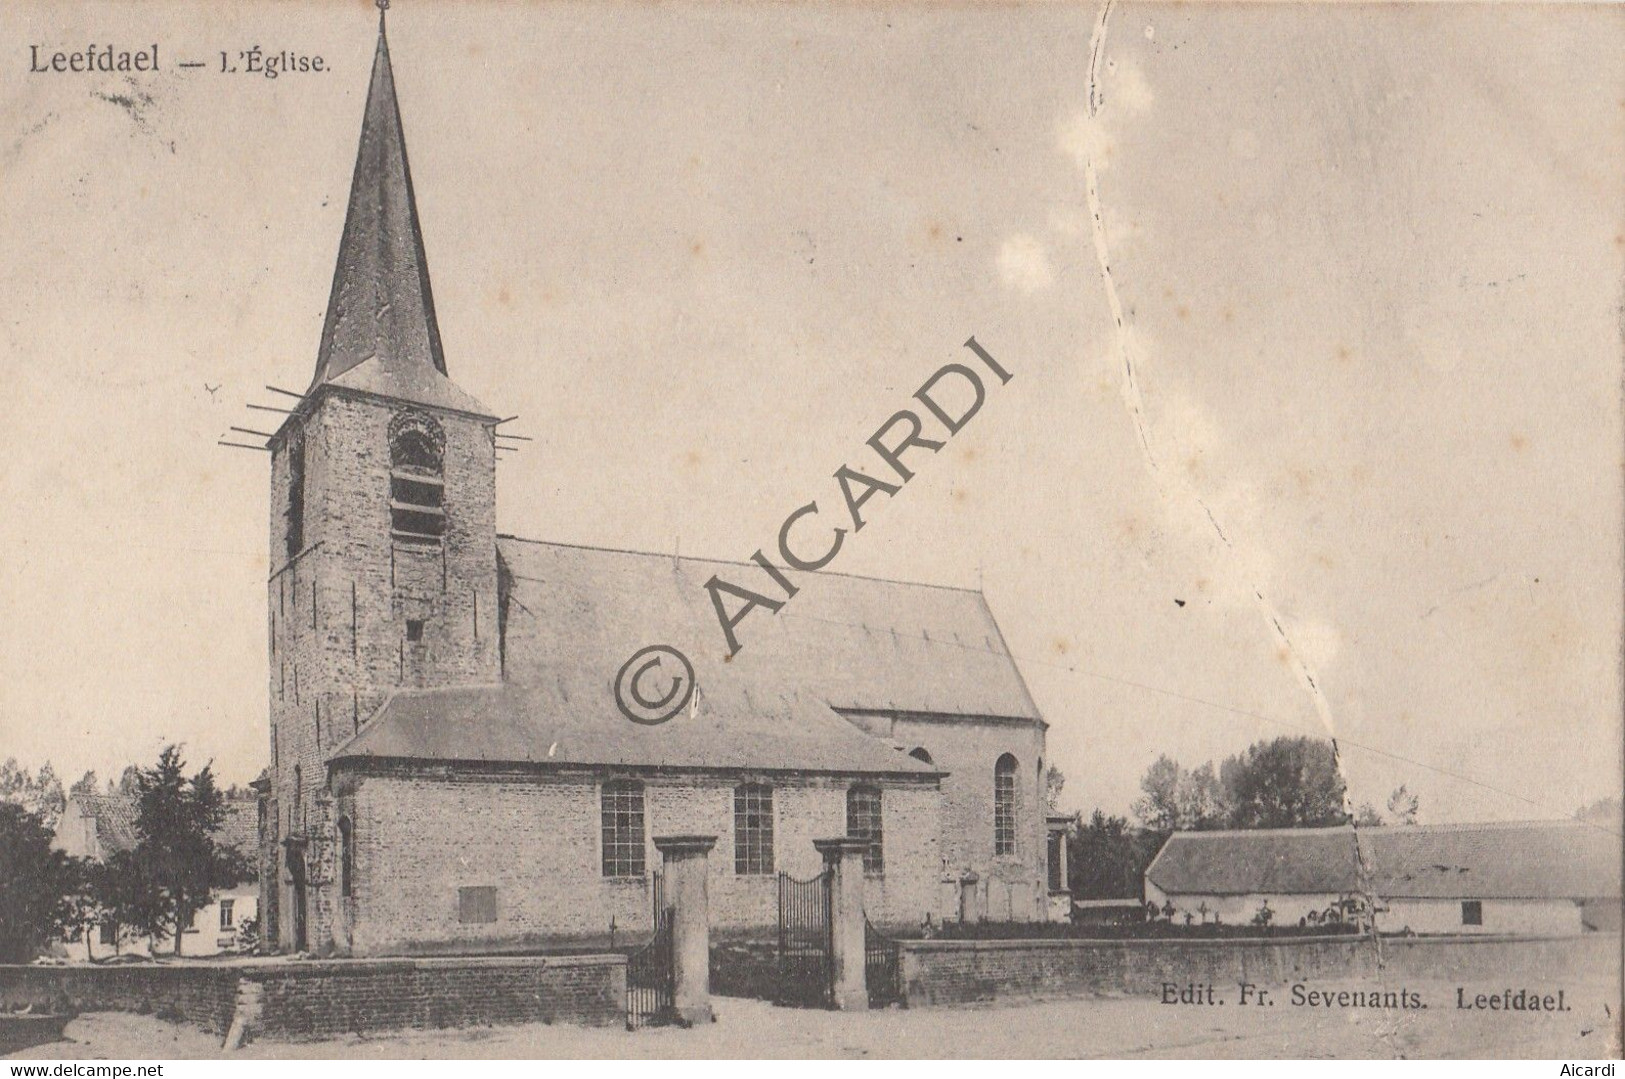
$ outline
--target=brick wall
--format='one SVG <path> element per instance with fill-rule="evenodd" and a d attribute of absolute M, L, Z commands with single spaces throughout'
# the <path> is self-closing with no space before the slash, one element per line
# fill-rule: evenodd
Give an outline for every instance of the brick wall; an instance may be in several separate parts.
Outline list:
<path fill-rule="evenodd" d="M 1047 896 L 1045 802 L 1043 778 L 1045 737 L 1043 726 L 1029 721 L 880 713 L 849 713 L 847 717 L 867 732 L 905 747 L 924 750 L 936 766 L 949 773 L 942 785 L 940 851 L 942 859 L 932 908 L 949 917 L 959 916 L 960 880 L 972 873 L 977 877 L 967 918 L 986 916 L 995 920 L 1027 921 L 1042 917 Z M 994 774 L 997 761 L 1007 752 L 1016 759 L 1016 847 L 1013 855 L 996 855 L 994 837 Z"/>
<path fill-rule="evenodd" d="M 235 1005 L 238 969 L 218 964 L 167 963 L 162 966 L 134 965 L 113 967 L 65 966 L 61 967 L 0 965 L 0 1012 L 31 1004 L 36 1010 L 70 1014 L 94 1011 L 119 1011 L 143 1013 L 185 1022 L 222 1035 L 229 1026 Z"/>
<path fill-rule="evenodd" d="M 368 776 L 345 782 L 355 821 L 356 875 L 347 943 L 355 955 L 418 953 L 455 949 L 534 946 L 569 938 L 603 938 L 613 922 L 618 934 L 648 931 L 652 905 L 649 878 L 615 879 L 602 876 L 599 780 L 591 775 L 465 774 L 444 771 Z M 733 793 L 739 778 L 686 776 L 645 779 L 645 865 L 650 872 L 661 864 L 651 838 L 665 834 L 716 834 L 719 839 L 708 863 L 712 925 L 719 929 L 776 926 L 777 886 L 775 874 L 741 876 L 735 872 Z M 936 906 L 939 873 L 937 799 L 934 783 L 884 784 L 882 798 L 885 872 L 866 879 L 870 916 L 879 923 L 917 925 Z M 833 778 L 755 777 L 773 786 L 775 866 L 805 879 L 823 868 L 812 840 L 844 834 L 847 781 Z M 497 921 L 466 923 L 459 919 L 459 889 L 496 887 Z"/>
<path fill-rule="evenodd" d="M 231 1026 L 240 983 L 255 988 L 259 1012 L 251 1027 L 258 1037 L 299 1037 L 420 1027 L 455 1027 L 536 1022 L 618 1027 L 625 1023 L 625 957 L 618 955 L 495 958 L 354 960 L 104 967 L 0 966 L 0 1011 L 27 1005 L 50 1012 L 129 1011 L 182 1021 L 222 1035 Z"/>
<path fill-rule="evenodd" d="M 511 958 L 343 960 L 271 965 L 244 970 L 244 977 L 259 984 L 263 998 L 256 1033 L 267 1037 L 314 1036 L 399 1029 L 558 1022 L 591 1026 L 622 1026 L 625 1022 L 625 959 L 621 956 L 556 956 Z"/>
<path fill-rule="evenodd" d="M 325 763 L 396 687 L 495 682 L 500 676 L 493 437 L 483 421 L 446 413 L 432 413 L 444 436 L 443 471 L 447 525 L 443 545 L 422 547 L 391 540 L 389 423 L 402 409 L 376 400 L 329 391 L 299 429 L 305 469 L 303 551 L 290 561 L 286 543 L 290 478 L 288 443 L 279 444 L 272 460 L 269 539 L 274 571 L 268 583 L 271 796 L 276 809 L 271 848 L 291 831 L 316 822 L 315 794 L 326 782 Z M 276 864 L 274 874 L 281 944 L 292 944 L 292 879 L 286 865 Z M 325 948 L 330 916 L 324 907 L 311 920 L 312 948 Z M 407 620 L 423 621 L 422 640 L 407 642 Z"/>
<path fill-rule="evenodd" d="M 1210 983 L 1224 988 L 1245 981 L 1269 988 L 1298 981 L 1347 981 L 1377 974 L 1377 951 L 1368 939 L 1318 937 L 1279 941 L 1098 941 L 1070 940 L 976 941 L 911 941 L 902 943 L 902 974 L 909 1006 L 949 1004 L 1027 997 L 1059 997 L 1113 992 L 1158 997 L 1164 984 Z M 1590 934 L 1579 938 L 1389 938 L 1382 941 L 1385 979 L 1503 978 L 1520 973 L 1545 983 L 1576 971 L 1608 971 L 1618 962 L 1620 942 L 1618 935 Z"/>

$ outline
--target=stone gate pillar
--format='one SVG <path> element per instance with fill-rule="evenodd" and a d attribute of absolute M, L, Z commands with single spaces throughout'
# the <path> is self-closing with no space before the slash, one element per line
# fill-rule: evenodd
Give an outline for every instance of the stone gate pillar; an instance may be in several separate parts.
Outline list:
<path fill-rule="evenodd" d="M 709 998 L 709 958 L 708 855 L 718 838 L 713 835 L 678 835 L 653 838 L 653 843 L 663 856 L 664 902 L 673 909 L 672 934 L 672 952 L 674 967 L 674 1008 L 678 1021 L 687 1025 L 715 1020 Z"/>
<path fill-rule="evenodd" d="M 856 836 L 814 840 L 814 846 L 823 857 L 826 867 L 831 873 L 831 961 L 833 973 L 833 1005 L 839 1010 L 866 1010 L 868 1006 L 865 960 L 865 927 L 863 855 L 869 845 L 868 840 Z"/>

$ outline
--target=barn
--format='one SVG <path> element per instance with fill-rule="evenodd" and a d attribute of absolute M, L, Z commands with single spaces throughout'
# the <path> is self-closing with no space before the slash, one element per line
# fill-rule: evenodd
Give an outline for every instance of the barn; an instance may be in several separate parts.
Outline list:
<path fill-rule="evenodd" d="M 1344 900 L 1373 896 L 1380 931 L 1425 934 L 1502 934 L 1573 935 L 1596 930 L 1619 931 L 1621 900 L 1621 839 L 1610 829 L 1573 821 L 1534 821 L 1349 828 L 1177 832 L 1170 837 L 1145 871 L 1145 900 L 1165 910 L 1171 903 L 1175 919 L 1245 925 L 1267 904 L 1274 925 L 1314 921 Z"/>

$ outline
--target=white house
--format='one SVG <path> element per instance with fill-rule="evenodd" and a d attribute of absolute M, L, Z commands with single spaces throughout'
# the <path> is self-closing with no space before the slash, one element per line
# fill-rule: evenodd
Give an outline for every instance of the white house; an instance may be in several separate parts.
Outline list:
<path fill-rule="evenodd" d="M 54 846 L 72 856 L 101 861 L 119 851 L 135 847 L 136 798 L 131 794 L 70 794 L 55 829 Z M 241 923 L 258 917 L 258 883 L 250 879 L 217 893 L 210 904 L 197 911 L 181 942 L 183 956 L 205 956 L 238 950 Z M 91 930 L 88 944 L 80 931 L 63 940 L 69 958 L 103 959 L 116 954 L 153 954 L 152 940 L 135 936 L 127 929 L 108 922 Z M 249 859 L 251 867 L 257 864 L 257 803 L 236 800 L 227 802 L 227 816 L 215 838 L 218 843 L 236 848 Z M 156 947 L 160 954 L 173 953 L 173 940 L 162 940 Z"/>
<path fill-rule="evenodd" d="M 1570 821 L 1365 827 L 1349 828 L 1177 832 L 1169 838 L 1145 872 L 1145 899 L 1163 909 L 1171 903 L 1177 920 L 1249 924 L 1267 902 L 1275 925 L 1313 921 L 1342 900 L 1372 895 L 1376 900 L 1376 922 L 1381 932 L 1573 935 L 1596 930 L 1619 931 L 1621 916 L 1621 838 L 1608 829 Z"/>

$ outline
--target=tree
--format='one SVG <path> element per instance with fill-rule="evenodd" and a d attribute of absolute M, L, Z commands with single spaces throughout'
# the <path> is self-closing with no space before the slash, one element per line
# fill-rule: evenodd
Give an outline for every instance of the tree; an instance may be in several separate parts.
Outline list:
<path fill-rule="evenodd" d="M 116 784 L 111 780 L 109 780 L 108 794 L 124 794 L 134 796 L 139 794 L 142 770 L 134 765 L 127 765 L 122 771 Z"/>
<path fill-rule="evenodd" d="M 53 830 L 65 803 L 62 785 L 48 761 L 42 765 L 37 775 L 33 775 L 13 758 L 8 758 L 0 767 L 0 800 L 19 805 L 38 816 L 48 831 Z"/>
<path fill-rule="evenodd" d="M 1045 778 L 1045 795 L 1047 811 L 1054 814 L 1057 810 L 1059 797 L 1066 781 L 1066 777 L 1057 766 L 1051 765 L 1046 769 Z"/>
<path fill-rule="evenodd" d="M 1159 756 L 1147 770 L 1140 782 L 1143 795 L 1134 801 L 1131 808 L 1144 827 L 1155 832 L 1172 832 L 1178 828 L 1179 812 L 1177 791 L 1182 770 L 1176 761 L 1164 754 Z"/>
<path fill-rule="evenodd" d="M 1358 808 L 1355 817 L 1355 824 L 1362 827 L 1380 827 L 1386 824 L 1385 819 L 1380 811 L 1370 802 L 1362 802 Z"/>
<path fill-rule="evenodd" d="M 99 778 L 94 770 L 89 770 L 69 788 L 69 795 L 99 795 L 101 791 Z"/>
<path fill-rule="evenodd" d="M 89 870 L 89 889 L 99 925 L 105 922 L 112 924 L 115 950 L 131 929 L 146 935 L 162 936 L 173 923 L 173 903 L 148 865 L 144 864 L 134 851 L 118 851 Z"/>
<path fill-rule="evenodd" d="M 46 941 L 59 937 L 73 922 L 74 913 L 70 897 L 78 892 L 78 862 L 52 847 L 52 834 L 40 815 L 12 801 L 0 802 L 0 962 L 21 963 L 32 960 Z"/>
<path fill-rule="evenodd" d="M 1242 828 L 1317 827 L 1344 823 L 1349 819 L 1344 807 L 1345 785 L 1337 770 L 1330 742 L 1308 737 L 1282 736 L 1267 742 L 1254 743 L 1243 755 L 1227 759 L 1222 767 L 1233 802 L 1231 825 Z"/>
<path fill-rule="evenodd" d="M 1404 825 L 1413 825 L 1417 823 L 1419 810 L 1419 798 L 1408 791 L 1407 785 L 1402 784 L 1392 792 L 1387 803 L 1388 814 L 1395 824 Z"/>
<path fill-rule="evenodd" d="M 1126 818 L 1107 815 L 1097 808 L 1087 824 L 1070 829 L 1068 835 L 1069 889 L 1080 899 L 1138 899 L 1143 893 L 1143 873 L 1160 845 L 1158 835 L 1132 828 Z"/>
<path fill-rule="evenodd" d="M 1586 822 L 1608 826 L 1616 829 L 1620 827 L 1622 812 L 1621 800 L 1617 797 L 1604 797 L 1582 807 L 1574 814 L 1575 819 Z"/>
<path fill-rule="evenodd" d="M 174 932 L 176 955 L 182 954 L 183 934 L 196 912 L 209 902 L 214 888 L 230 886 L 240 878 L 242 859 L 219 848 L 212 837 L 225 818 L 225 799 L 213 780 L 212 765 L 206 765 L 188 780 L 179 748 L 172 745 L 164 749 L 156 766 L 139 772 L 134 881 L 149 881 L 161 902 L 144 895 L 131 911 L 132 924 L 158 938 Z"/>
<path fill-rule="evenodd" d="M 1178 830 L 1208 829 L 1223 826 L 1228 815 L 1226 793 L 1210 762 L 1192 771 L 1186 770 L 1170 757 L 1162 754 L 1148 769 L 1141 781 L 1143 796 L 1135 801 L 1131 808 L 1143 825 L 1152 832 L 1166 834 Z"/>

